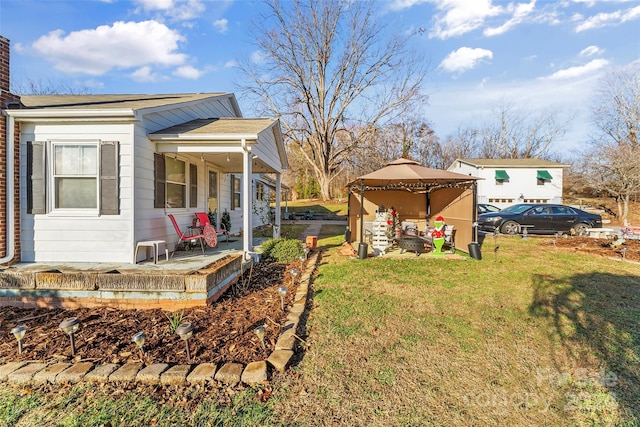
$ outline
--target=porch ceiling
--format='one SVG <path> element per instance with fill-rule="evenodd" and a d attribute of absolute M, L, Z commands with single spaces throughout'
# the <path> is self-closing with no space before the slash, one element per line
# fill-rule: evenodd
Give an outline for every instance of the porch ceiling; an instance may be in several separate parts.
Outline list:
<path fill-rule="evenodd" d="M 253 156 L 252 163 L 252 170 L 256 173 L 279 173 L 288 166 L 278 120 L 273 119 L 217 118 L 199 119 L 148 134 L 150 139 L 156 143 L 157 152 L 164 153 L 183 153 L 199 156 L 202 160 L 215 164 L 225 173 L 243 172 L 242 164 L 243 152 L 248 151 Z M 275 153 L 266 157 L 264 153 Z"/>

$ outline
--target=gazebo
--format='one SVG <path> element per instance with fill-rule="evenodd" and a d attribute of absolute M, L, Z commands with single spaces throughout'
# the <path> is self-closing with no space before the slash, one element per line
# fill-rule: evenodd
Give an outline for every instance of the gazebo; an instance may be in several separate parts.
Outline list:
<path fill-rule="evenodd" d="M 432 218 L 443 216 L 447 224 L 455 226 L 456 232 L 456 247 L 465 251 L 470 243 L 477 241 L 476 230 L 473 226 L 477 216 L 476 197 L 476 182 L 479 178 L 438 169 L 427 168 L 410 159 L 400 158 L 389 163 L 380 169 L 359 177 L 347 184 L 349 190 L 348 205 L 349 210 L 347 239 L 350 243 L 356 241 L 364 242 L 364 229 L 367 223 L 374 220 L 376 212 L 380 206 L 393 207 L 398 214 L 401 221 L 410 221 L 416 224 L 419 231 L 424 231 L 432 222 Z"/>

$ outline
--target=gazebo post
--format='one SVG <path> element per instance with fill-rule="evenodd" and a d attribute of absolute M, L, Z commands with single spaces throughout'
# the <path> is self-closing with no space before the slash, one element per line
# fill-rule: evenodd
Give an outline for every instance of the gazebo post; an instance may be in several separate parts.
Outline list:
<path fill-rule="evenodd" d="M 345 234 L 344 238 L 346 243 L 350 243 L 351 239 L 350 218 L 350 199 L 352 192 L 353 185 L 349 185 L 348 189 L 347 202 L 347 225 L 345 230 Z"/>
<path fill-rule="evenodd" d="M 358 249 L 358 255 L 359 259 L 366 259 L 368 251 L 368 245 L 364 241 L 364 217 L 363 219 L 364 211 L 364 179 L 361 179 L 360 186 L 361 199 L 360 210 L 360 241 Z"/>
<path fill-rule="evenodd" d="M 427 228 L 428 229 L 431 213 L 430 193 L 430 188 L 427 186 L 425 193 L 426 195 L 426 223 L 425 232 Z"/>

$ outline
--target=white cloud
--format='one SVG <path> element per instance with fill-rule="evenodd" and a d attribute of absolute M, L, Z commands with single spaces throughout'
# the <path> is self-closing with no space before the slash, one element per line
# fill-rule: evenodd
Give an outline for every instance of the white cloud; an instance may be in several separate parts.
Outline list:
<path fill-rule="evenodd" d="M 457 50 L 452 52 L 440 63 L 439 67 L 450 72 L 463 72 L 475 68 L 479 62 L 485 59 L 492 59 L 493 55 L 492 51 L 479 48 L 462 47 Z"/>
<path fill-rule="evenodd" d="M 200 16 L 204 12 L 206 8 L 204 4 L 201 0 L 137 0 L 137 2 L 144 11 L 149 12 L 159 11 L 174 20 L 189 20 Z"/>
<path fill-rule="evenodd" d="M 430 0 L 394 0 L 390 3 L 389 8 L 392 10 L 400 10 L 410 8 L 416 5 L 417 5 L 428 2 Z"/>
<path fill-rule="evenodd" d="M 584 75 L 589 74 L 608 65 L 609 61 L 602 59 L 595 59 L 584 65 L 572 67 L 558 71 L 547 77 L 545 79 L 557 80 L 564 79 L 569 79 L 583 76 Z"/>
<path fill-rule="evenodd" d="M 157 10 L 166 11 L 171 9 L 174 5 L 175 1 L 173 0 L 137 0 L 137 2 L 144 10 L 149 11 L 153 11 Z"/>
<path fill-rule="evenodd" d="M 442 0 L 436 3 L 436 8 L 442 12 L 435 15 L 435 23 L 429 34 L 429 37 L 444 39 L 451 37 L 459 36 L 476 29 L 482 26 L 487 18 L 496 16 L 502 13 L 502 8 L 497 6 L 493 6 L 490 0 L 476 0 L 472 1 L 464 0 Z"/>
<path fill-rule="evenodd" d="M 262 64 L 264 63 L 266 59 L 266 54 L 263 52 L 258 50 L 253 52 L 252 52 L 250 56 L 251 62 L 255 64 Z"/>
<path fill-rule="evenodd" d="M 188 2 L 179 4 L 170 12 L 170 16 L 174 19 L 181 20 L 186 20 L 193 19 L 198 17 L 204 12 L 206 8 L 204 4 L 199 0 L 188 0 Z"/>
<path fill-rule="evenodd" d="M 614 26 L 629 21 L 640 19 L 640 5 L 626 10 L 620 10 L 609 13 L 599 13 L 587 19 L 576 27 L 574 31 L 578 32 L 609 26 Z"/>
<path fill-rule="evenodd" d="M 36 53 L 54 64 L 55 69 L 68 73 L 95 75 L 101 75 L 115 68 L 123 69 L 139 67 L 147 65 L 174 66 L 183 64 L 188 56 L 177 52 L 179 42 L 184 41 L 183 37 L 177 32 L 156 21 L 128 22 L 119 21 L 110 26 L 106 25 L 91 29 L 72 32 L 65 36 L 62 30 L 53 31 L 35 41 L 32 46 Z"/>
<path fill-rule="evenodd" d="M 133 72 L 130 76 L 133 80 L 139 82 L 156 82 L 162 79 L 160 77 L 157 73 L 153 72 L 150 66 L 144 66 Z"/>
<path fill-rule="evenodd" d="M 581 51 L 579 54 L 580 57 L 590 57 L 596 55 L 603 54 L 604 50 L 595 45 L 591 45 Z"/>
<path fill-rule="evenodd" d="M 195 80 L 202 76 L 204 72 L 193 67 L 189 65 L 185 65 L 187 66 L 182 66 L 177 69 L 173 72 L 173 75 L 183 78 Z"/>
<path fill-rule="evenodd" d="M 512 13 L 512 17 L 499 27 L 487 28 L 483 31 L 485 36 L 493 36 L 502 34 L 513 28 L 525 20 L 525 18 L 535 9 L 536 0 L 532 0 L 528 3 L 522 3 L 515 5 L 511 3 L 507 8 L 508 13 Z"/>
<path fill-rule="evenodd" d="M 231 61 L 227 61 L 224 65 L 224 68 L 233 68 L 237 66 L 238 66 L 238 62 L 234 60 L 229 60 Z"/>
<path fill-rule="evenodd" d="M 217 20 L 213 22 L 213 25 L 216 30 L 221 33 L 226 33 L 228 30 L 228 20 L 224 18 Z"/>

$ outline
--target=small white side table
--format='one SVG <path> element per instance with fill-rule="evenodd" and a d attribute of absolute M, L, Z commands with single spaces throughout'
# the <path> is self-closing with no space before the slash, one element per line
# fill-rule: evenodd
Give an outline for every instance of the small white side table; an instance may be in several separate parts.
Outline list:
<path fill-rule="evenodd" d="M 134 256 L 133 263 L 136 264 L 137 262 L 137 258 L 138 252 L 141 247 L 150 248 L 153 250 L 153 256 L 154 264 L 157 264 L 159 253 L 160 245 L 164 249 L 165 257 L 165 261 L 168 260 L 168 251 L 165 240 L 154 240 L 152 241 L 141 241 L 136 244 L 136 248 Z"/>

